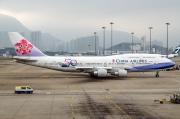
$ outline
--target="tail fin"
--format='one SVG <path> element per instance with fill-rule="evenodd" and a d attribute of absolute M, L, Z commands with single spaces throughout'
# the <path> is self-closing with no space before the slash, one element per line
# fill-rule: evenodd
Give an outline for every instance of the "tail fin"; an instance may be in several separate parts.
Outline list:
<path fill-rule="evenodd" d="M 33 45 L 27 40 L 18 33 L 16 32 L 9 32 L 8 35 L 9 33 L 9 37 L 15 49 L 17 55 L 20 56 L 45 56 L 42 52 Z"/>
<path fill-rule="evenodd" d="M 173 52 L 172 54 L 178 54 L 180 51 L 180 47 L 176 47 L 176 48 Z"/>
<path fill-rule="evenodd" d="M 178 56 L 180 51 L 180 47 L 176 47 L 176 49 L 170 54 L 169 54 L 167 58 L 171 59 Z"/>

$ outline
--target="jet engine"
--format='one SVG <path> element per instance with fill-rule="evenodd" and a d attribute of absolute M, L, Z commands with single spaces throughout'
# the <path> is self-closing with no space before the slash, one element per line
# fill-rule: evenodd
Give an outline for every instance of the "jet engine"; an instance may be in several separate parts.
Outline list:
<path fill-rule="evenodd" d="M 103 69 L 98 69 L 98 70 L 93 72 L 93 75 L 99 77 L 106 77 L 107 73 L 107 70 Z"/>
<path fill-rule="evenodd" d="M 123 69 L 120 69 L 116 71 L 110 74 L 113 75 L 121 77 L 126 77 L 127 75 L 127 71 Z"/>

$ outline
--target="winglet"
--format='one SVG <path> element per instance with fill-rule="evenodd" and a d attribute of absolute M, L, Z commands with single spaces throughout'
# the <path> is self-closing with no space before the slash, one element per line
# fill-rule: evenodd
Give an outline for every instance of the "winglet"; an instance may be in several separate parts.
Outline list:
<path fill-rule="evenodd" d="M 9 33 L 9 37 L 15 49 L 17 55 L 20 56 L 45 56 L 45 54 L 44 54 L 38 49 L 27 40 L 18 33 L 16 32 L 9 32 L 8 35 Z"/>

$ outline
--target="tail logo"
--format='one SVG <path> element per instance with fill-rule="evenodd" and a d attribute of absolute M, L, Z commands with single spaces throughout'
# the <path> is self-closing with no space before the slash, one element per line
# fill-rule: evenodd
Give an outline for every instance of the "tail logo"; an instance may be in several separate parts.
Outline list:
<path fill-rule="evenodd" d="M 29 54 L 30 53 L 32 48 L 33 48 L 33 45 L 29 44 L 28 44 L 27 40 L 23 39 L 20 41 L 20 42 L 15 44 L 16 52 L 23 55 L 25 54 Z"/>

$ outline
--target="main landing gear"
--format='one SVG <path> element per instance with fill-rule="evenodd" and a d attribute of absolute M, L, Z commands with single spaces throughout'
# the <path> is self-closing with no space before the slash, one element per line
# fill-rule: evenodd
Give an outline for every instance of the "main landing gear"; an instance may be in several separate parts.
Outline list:
<path fill-rule="evenodd" d="M 91 77 L 92 78 L 96 78 L 98 77 L 93 74 L 89 73 L 89 74 Z"/>
<path fill-rule="evenodd" d="M 159 77 L 159 71 L 157 71 L 155 76 L 158 77 Z"/>

